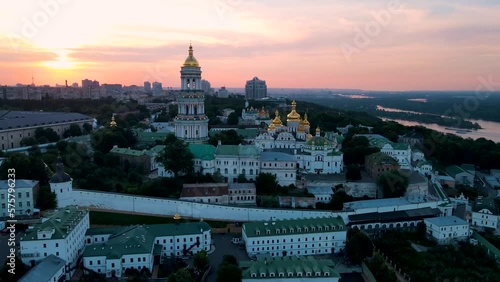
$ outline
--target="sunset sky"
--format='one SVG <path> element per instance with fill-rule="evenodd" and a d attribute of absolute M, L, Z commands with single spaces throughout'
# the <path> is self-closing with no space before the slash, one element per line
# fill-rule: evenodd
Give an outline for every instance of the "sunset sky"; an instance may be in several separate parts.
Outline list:
<path fill-rule="evenodd" d="M 162 82 L 165 87 L 180 87 L 179 70 L 187 55 L 190 40 L 203 71 L 202 77 L 210 81 L 213 87 L 244 87 L 245 81 L 255 76 L 265 80 L 269 88 L 352 88 L 370 90 L 474 90 L 478 82 L 478 76 L 492 75 L 500 82 L 500 1 L 398 1 L 262 0 L 147 0 L 143 1 L 105 0 L 25 0 L 21 1 L 2 1 L 0 7 L 0 84 L 31 83 L 31 74 L 35 76 L 35 85 L 79 82 L 86 78 L 106 83 L 113 83 L 142 85 L 145 80 Z"/>

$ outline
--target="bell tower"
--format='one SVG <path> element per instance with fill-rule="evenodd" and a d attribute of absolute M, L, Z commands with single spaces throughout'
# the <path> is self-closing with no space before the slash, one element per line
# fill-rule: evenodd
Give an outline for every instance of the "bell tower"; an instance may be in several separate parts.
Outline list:
<path fill-rule="evenodd" d="M 178 114 L 174 120 L 175 124 L 175 136 L 179 139 L 183 140 L 189 143 L 206 143 L 208 140 L 208 119 L 205 113 L 205 96 L 201 86 L 201 69 L 198 62 L 193 54 L 193 48 L 190 44 L 188 51 L 188 56 L 181 68 L 181 93 L 177 98 Z"/>

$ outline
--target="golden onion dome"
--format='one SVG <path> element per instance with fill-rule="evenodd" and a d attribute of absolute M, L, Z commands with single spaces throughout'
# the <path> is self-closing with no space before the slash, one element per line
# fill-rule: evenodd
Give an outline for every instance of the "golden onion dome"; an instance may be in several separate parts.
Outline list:
<path fill-rule="evenodd" d="M 193 55 L 193 49 L 191 45 L 192 44 L 190 44 L 188 52 L 189 52 L 189 54 L 185 61 L 183 65 L 183 67 L 199 67 L 199 64 L 195 57 Z"/>
<path fill-rule="evenodd" d="M 296 112 L 296 103 L 293 99 L 292 104 L 292 110 L 287 116 L 287 121 L 300 121 L 301 117 L 299 116 L 301 115 Z"/>
<path fill-rule="evenodd" d="M 275 130 L 275 125 L 271 123 L 269 127 L 268 126 L 268 130 Z"/>
<path fill-rule="evenodd" d="M 306 114 L 305 112 L 304 119 L 302 122 L 303 125 L 306 126 L 310 126 L 310 122 L 308 120 L 307 112 Z"/>
<path fill-rule="evenodd" d="M 320 128 L 318 125 L 316 129 L 316 134 L 319 135 L 320 133 Z"/>
<path fill-rule="evenodd" d="M 277 126 L 281 126 L 283 125 L 279 115 L 279 113 L 277 109 L 275 112 L 275 117 L 273 121 L 272 122 L 273 125 Z"/>

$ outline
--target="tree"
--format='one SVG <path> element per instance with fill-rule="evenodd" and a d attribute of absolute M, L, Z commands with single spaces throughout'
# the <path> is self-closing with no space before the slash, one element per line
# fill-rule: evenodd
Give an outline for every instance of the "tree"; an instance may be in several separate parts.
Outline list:
<path fill-rule="evenodd" d="M 20 145 L 23 146 L 33 146 L 38 144 L 38 142 L 35 138 L 31 137 L 25 137 L 21 140 Z"/>
<path fill-rule="evenodd" d="M 383 189 L 384 197 L 387 198 L 396 197 L 400 197 L 404 195 L 409 184 L 408 177 L 404 175 L 400 172 L 396 170 L 385 172 L 385 173 L 381 175 L 377 181 L 377 185 Z"/>
<path fill-rule="evenodd" d="M 242 280 L 242 270 L 239 268 L 237 258 L 232 255 L 224 255 L 223 260 L 219 266 L 217 273 L 217 277 L 216 281 L 219 282 L 241 282 Z"/>
<path fill-rule="evenodd" d="M 227 120 L 227 124 L 230 125 L 237 125 L 239 122 L 239 118 L 237 114 L 235 113 L 237 112 L 233 112 L 229 114 Z"/>
<path fill-rule="evenodd" d="M 69 128 L 64 131 L 63 136 L 63 137 L 67 138 L 68 137 L 80 136 L 82 135 L 82 131 L 79 125 L 77 124 L 71 124 Z"/>
<path fill-rule="evenodd" d="M 347 165 L 346 168 L 347 172 L 346 173 L 346 179 L 349 181 L 354 181 L 362 179 L 361 174 L 360 166 L 356 164 L 353 165 Z"/>
<path fill-rule="evenodd" d="M 193 264 L 196 269 L 200 272 L 202 272 L 208 268 L 209 264 L 209 259 L 206 251 L 204 250 L 201 251 L 193 255 Z"/>
<path fill-rule="evenodd" d="M 248 181 L 245 175 L 246 174 L 239 174 L 237 180 L 238 183 L 248 183 Z"/>
<path fill-rule="evenodd" d="M 188 174 L 194 172 L 194 163 L 193 159 L 194 157 L 192 153 L 189 149 L 188 144 L 181 140 L 177 139 L 174 141 L 166 144 L 163 151 L 157 158 L 158 161 L 162 162 L 166 170 L 169 170 L 173 172 L 176 178 L 181 172 Z"/>
<path fill-rule="evenodd" d="M 231 264 L 237 266 L 239 265 L 238 261 L 236 257 L 232 255 L 225 255 L 224 254 L 222 263 L 226 263 Z"/>
<path fill-rule="evenodd" d="M 93 128 L 92 129 L 92 125 L 88 123 L 84 123 L 82 127 L 83 127 L 83 132 L 81 133 L 87 134 L 91 132 Z"/>
<path fill-rule="evenodd" d="M 272 195 L 276 195 L 279 190 L 279 185 L 275 175 L 273 175 L 269 173 L 260 173 L 256 178 L 255 183 L 256 189 L 256 193 L 259 195 L 266 195 L 270 194 Z"/>
<path fill-rule="evenodd" d="M 189 270 L 185 268 L 181 268 L 174 273 L 169 276 L 167 280 L 167 282 L 194 282 L 195 280 L 192 274 Z"/>
<path fill-rule="evenodd" d="M 244 142 L 244 138 L 237 133 L 236 130 L 226 130 L 228 131 L 223 131 L 219 132 L 212 136 L 209 140 L 209 144 L 214 145 L 212 146 L 217 146 L 220 140 L 222 144 L 227 145 L 238 145 L 243 143 Z"/>
<path fill-rule="evenodd" d="M 46 186 L 41 186 L 39 190 L 37 202 L 37 206 L 38 206 L 40 210 L 55 209 L 57 206 L 57 198 L 55 193 L 51 191 L 50 187 Z"/>
<path fill-rule="evenodd" d="M 346 245 L 346 251 L 347 255 L 352 262 L 359 264 L 367 257 L 372 255 L 373 250 L 373 246 L 371 241 L 368 236 L 361 232 L 356 228 L 351 229 Z"/>

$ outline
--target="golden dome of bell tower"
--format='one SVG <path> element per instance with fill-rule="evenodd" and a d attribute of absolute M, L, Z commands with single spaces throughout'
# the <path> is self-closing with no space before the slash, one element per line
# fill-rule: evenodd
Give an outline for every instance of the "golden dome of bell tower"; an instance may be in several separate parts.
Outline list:
<path fill-rule="evenodd" d="M 185 61 L 183 65 L 185 67 L 199 67 L 199 63 L 198 62 L 194 56 L 193 53 L 193 49 L 191 43 L 188 50 L 188 56 Z"/>
<path fill-rule="evenodd" d="M 293 100 L 291 106 L 292 104 L 292 110 L 287 116 L 287 122 L 294 121 L 298 121 L 299 123 L 301 119 L 300 114 L 299 115 L 296 111 L 296 104 L 295 100 Z"/>

